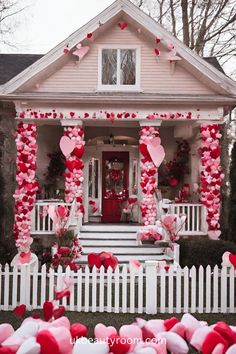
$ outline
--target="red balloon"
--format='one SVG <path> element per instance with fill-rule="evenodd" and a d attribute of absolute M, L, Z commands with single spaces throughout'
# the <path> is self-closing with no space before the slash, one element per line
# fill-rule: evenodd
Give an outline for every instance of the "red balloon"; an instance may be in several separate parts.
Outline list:
<path fill-rule="evenodd" d="M 79 158 L 83 158 L 82 157 L 85 151 L 85 149 L 83 145 L 80 147 L 75 147 L 73 151 L 73 155 L 74 155 Z"/>

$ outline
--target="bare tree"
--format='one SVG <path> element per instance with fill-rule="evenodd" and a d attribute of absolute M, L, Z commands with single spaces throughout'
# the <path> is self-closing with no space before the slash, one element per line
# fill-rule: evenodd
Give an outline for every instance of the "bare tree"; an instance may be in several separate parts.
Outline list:
<path fill-rule="evenodd" d="M 18 26 L 19 22 L 19 14 L 27 7 L 23 5 L 23 0 L 0 0 L 0 44 L 12 45 L 10 38 L 10 36 L 14 33 Z"/>
<path fill-rule="evenodd" d="M 236 4 L 235 0 L 132 0 L 135 4 L 141 8 L 151 16 L 155 18 L 157 22 L 161 24 L 176 37 L 183 41 L 186 45 L 198 54 L 202 56 L 216 56 L 223 65 L 234 56 L 236 56 Z"/>

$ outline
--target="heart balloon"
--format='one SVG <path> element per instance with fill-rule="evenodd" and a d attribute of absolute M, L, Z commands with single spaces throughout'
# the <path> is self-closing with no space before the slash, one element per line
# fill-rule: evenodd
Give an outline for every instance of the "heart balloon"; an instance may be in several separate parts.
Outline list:
<path fill-rule="evenodd" d="M 108 343 L 100 341 L 93 343 L 86 338 L 82 337 L 81 338 L 77 340 L 73 349 L 73 354 L 108 354 L 109 352 L 109 348 Z"/>
<path fill-rule="evenodd" d="M 96 338 L 96 339 L 100 340 L 104 340 L 108 338 L 113 335 L 117 335 L 117 330 L 112 326 L 108 326 L 108 327 L 102 324 L 103 323 L 99 323 L 95 326 L 94 330 L 94 334 Z"/>
<path fill-rule="evenodd" d="M 236 254 L 234 254 L 230 253 L 229 256 L 229 260 L 230 262 L 234 267 L 236 270 Z"/>
<path fill-rule="evenodd" d="M 40 352 L 40 346 L 38 342 L 37 344 L 35 337 L 31 337 L 27 339 L 22 344 L 18 350 L 17 353 L 20 354 L 39 354 Z"/>
<path fill-rule="evenodd" d="M 76 145 L 76 142 L 68 137 L 66 136 L 62 136 L 60 140 L 60 146 L 61 150 L 65 157 L 68 157 L 73 151 Z"/>
<path fill-rule="evenodd" d="M 209 232 L 208 230 L 208 235 L 210 239 L 214 240 L 218 240 L 221 234 L 221 231 L 219 230 L 210 230 Z"/>
<path fill-rule="evenodd" d="M 153 138 L 147 145 L 147 149 L 150 155 L 152 160 L 156 167 L 159 167 L 160 165 L 163 161 L 165 156 L 165 152 L 163 147 L 164 146 L 160 145 L 160 139 L 158 138 Z"/>

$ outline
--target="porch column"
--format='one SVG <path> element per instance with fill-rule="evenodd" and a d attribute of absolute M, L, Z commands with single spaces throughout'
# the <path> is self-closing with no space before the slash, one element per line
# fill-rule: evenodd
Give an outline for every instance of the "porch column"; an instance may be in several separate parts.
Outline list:
<path fill-rule="evenodd" d="M 30 246 L 33 240 L 30 235 L 31 227 L 31 212 L 34 206 L 36 199 L 36 193 L 38 189 L 38 183 L 35 178 L 36 166 L 37 142 L 36 144 L 37 134 L 37 129 L 36 124 L 19 122 L 16 131 L 16 146 L 17 150 L 16 165 L 16 177 L 17 187 L 14 195 L 15 203 L 15 212 L 14 235 L 16 242 L 16 246 L 20 254 L 19 263 L 28 263 L 31 255 L 30 250 Z"/>
<path fill-rule="evenodd" d="M 84 182 L 83 170 L 84 166 L 82 158 L 84 151 L 85 140 L 84 139 L 84 132 L 83 127 L 77 124 L 76 126 L 70 126 L 64 127 L 64 136 L 69 137 L 74 144 L 74 148 L 72 152 L 66 159 L 65 184 L 65 201 L 68 203 L 72 203 L 76 198 L 77 206 L 77 215 L 84 216 L 83 193 L 83 180 Z"/>
<path fill-rule="evenodd" d="M 139 124 L 141 125 L 139 145 L 141 158 L 140 159 L 140 184 L 142 193 L 142 197 L 140 205 L 142 220 L 142 225 L 146 226 L 150 225 L 154 225 L 156 220 L 157 214 L 157 202 L 155 197 L 155 193 L 157 186 L 157 178 L 158 170 L 152 160 L 147 148 L 148 143 L 154 138 L 159 138 L 159 130 L 158 126 L 152 126 L 148 126 L 147 121 Z M 152 122 L 153 125 L 156 123 L 156 125 L 160 125 L 160 122 Z"/>
<path fill-rule="evenodd" d="M 222 135 L 220 133 L 220 126 L 216 124 L 210 125 L 203 124 L 200 126 L 201 142 L 201 146 L 200 151 L 201 161 L 200 184 L 201 200 L 202 204 L 206 206 L 207 212 L 206 220 L 208 225 L 208 234 L 210 238 L 217 239 L 220 235 L 220 227 L 219 218 L 220 220 L 221 192 L 222 180 L 224 177 L 220 163 L 220 139 Z"/>

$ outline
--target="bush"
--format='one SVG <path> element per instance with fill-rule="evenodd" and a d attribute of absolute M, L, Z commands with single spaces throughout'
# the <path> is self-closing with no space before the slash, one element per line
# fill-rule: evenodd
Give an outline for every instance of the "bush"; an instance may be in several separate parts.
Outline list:
<path fill-rule="evenodd" d="M 222 258 L 223 253 L 227 251 L 231 252 L 236 254 L 236 243 L 220 240 L 216 240 L 218 241 L 211 240 L 206 237 L 199 238 L 189 239 L 184 239 L 177 241 L 180 246 L 180 264 L 182 268 L 186 266 L 190 267 L 194 266 L 198 267 L 201 265 L 205 267 L 209 264 L 212 268 L 216 265 L 221 266 Z"/>

